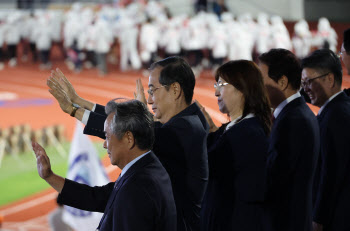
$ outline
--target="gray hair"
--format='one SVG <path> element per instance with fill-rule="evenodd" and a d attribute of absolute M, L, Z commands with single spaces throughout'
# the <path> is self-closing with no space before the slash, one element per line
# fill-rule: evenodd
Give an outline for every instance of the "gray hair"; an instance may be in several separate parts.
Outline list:
<path fill-rule="evenodd" d="M 154 141 L 154 126 L 153 115 L 149 111 L 145 104 L 137 100 L 131 100 L 119 98 L 112 100 L 108 102 L 105 108 L 105 111 L 107 115 L 114 113 L 113 120 L 111 124 L 111 129 L 114 135 L 116 135 L 118 139 L 121 139 L 124 134 L 128 131 L 132 133 L 135 139 L 136 146 L 142 150 L 148 150 L 152 148 Z"/>

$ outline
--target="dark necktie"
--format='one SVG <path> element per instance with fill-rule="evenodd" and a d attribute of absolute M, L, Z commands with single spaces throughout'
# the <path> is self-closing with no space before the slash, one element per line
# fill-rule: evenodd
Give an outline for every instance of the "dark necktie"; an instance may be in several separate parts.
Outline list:
<path fill-rule="evenodd" d="M 121 174 L 120 174 L 114 185 L 114 187 L 109 199 L 109 201 L 114 199 L 113 198 L 115 195 L 117 188 L 119 182 L 121 182 Z M 96 230 L 96 231 L 100 230 L 100 228 L 104 220 L 107 213 L 108 213 L 109 207 L 108 209 L 106 208 L 102 218 L 101 219 L 99 224 Z M 109 203 L 108 202 L 106 206 L 109 206 L 110 207 Z"/>

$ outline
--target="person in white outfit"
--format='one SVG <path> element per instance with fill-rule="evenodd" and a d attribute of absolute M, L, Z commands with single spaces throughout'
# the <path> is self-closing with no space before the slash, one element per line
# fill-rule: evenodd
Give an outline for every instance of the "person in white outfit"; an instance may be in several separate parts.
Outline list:
<path fill-rule="evenodd" d="M 113 42 L 113 34 L 107 23 L 105 19 L 101 17 L 99 17 L 96 22 L 95 25 L 95 50 L 97 62 L 98 67 L 100 76 L 101 75 L 103 75 L 107 74 L 107 55 L 110 50 L 111 46 Z"/>
<path fill-rule="evenodd" d="M 313 45 L 319 48 L 319 49 L 324 48 L 326 48 L 331 50 L 334 52 L 338 51 L 337 50 L 337 37 L 338 37 L 335 31 L 331 26 L 328 19 L 323 17 L 319 19 L 317 28 L 318 28 L 317 34 L 316 35 L 313 40 Z"/>
<path fill-rule="evenodd" d="M 138 52 L 137 45 L 138 37 L 138 33 L 137 22 L 131 18 L 126 14 L 125 13 L 119 21 L 120 25 L 120 32 L 119 36 L 120 46 L 120 67 L 122 71 L 126 71 L 129 69 L 128 66 L 128 61 L 130 61 L 132 68 L 132 69 L 137 70 L 141 68 L 141 63 Z"/>
<path fill-rule="evenodd" d="M 264 13 L 259 13 L 257 19 L 258 24 L 257 25 L 256 44 L 256 50 L 259 56 L 260 55 L 269 51 L 271 47 L 271 30 L 270 26 L 269 19 L 268 15 Z"/>
<path fill-rule="evenodd" d="M 48 14 L 47 13 L 45 14 L 40 16 L 38 23 L 38 25 L 35 30 L 36 46 L 39 52 L 41 62 L 40 67 L 40 69 L 45 70 L 50 69 L 51 67 L 50 58 L 50 54 L 52 43 L 52 36 L 53 38 L 52 32 L 52 28 L 50 25 L 50 18 Z"/>
<path fill-rule="evenodd" d="M 208 46 L 210 50 L 211 48 L 212 54 L 212 59 L 213 57 L 212 63 L 215 71 L 224 61 L 228 55 L 228 41 L 229 37 L 227 36 L 226 25 L 218 20 L 215 22 L 211 22 L 210 26 L 209 24 L 211 35 L 208 41 Z"/>
<path fill-rule="evenodd" d="M 17 45 L 19 44 L 20 40 L 19 20 L 20 16 L 17 12 L 13 12 L 8 16 L 6 26 L 5 39 L 5 43 L 6 41 L 9 57 L 10 59 L 8 64 L 11 68 L 17 65 Z"/>
<path fill-rule="evenodd" d="M 164 34 L 162 34 L 160 42 L 160 46 L 164 47 L 165 53 L 165 57 L 175 56 L 179 56 L 181 52 L 181 37 L 183 32 L 182 27 L 183 19 L 185 18 L 178 16 L 180 17 L 174 17 L 169 20 L 165 29 L 165 30 Z"/>
<path fill-rule="evenodd" d="M 294 34 L 292 38 L 292 42 L 294 50 L 295 55 L 300 59 L 304 58 L 305 57 L 310 53 L 311 49 L 312 36 L 307 22 L 303 19 L 300 19 L 294 26 Z"/>
<path fill-rule="evenodd" d="M 148 18 L 146 23 L 143 24 L 140 31 L 140 56 L 144 67 L 147 68 L 155 61 L 157 54 L 159 37 L 160 37 L 158 28 L 151 18 Z"/>
<path fill-rule="evenodd" d="M 276 48 L 281 48 L 289 50 L 292 50 L 292 45 L 289 33 L 281 17 L 276 15 L 271 17 L 271 40 L 272 44 L 271 49 Z"/>

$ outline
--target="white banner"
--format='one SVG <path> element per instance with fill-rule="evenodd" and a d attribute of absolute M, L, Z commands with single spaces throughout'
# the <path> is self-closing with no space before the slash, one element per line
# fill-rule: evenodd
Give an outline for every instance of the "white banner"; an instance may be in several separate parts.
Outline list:
<path fill-rule="evenodd" d="M 98 157 L 97 151 L 88 137 L 83 134 L 83 128 L 80 122 L 77 121 L 73 139 L 70 150 L 69 157 L 69 167 L 67 175 L 68 179 L 91 186 L 101 186 L 109 183 L 108 177 Z M 90 212 L 73 208 L 68 206 L 64 206 L 63 220 L 77 231 L 95 231 L 103 214 L 103 213 Z"/>

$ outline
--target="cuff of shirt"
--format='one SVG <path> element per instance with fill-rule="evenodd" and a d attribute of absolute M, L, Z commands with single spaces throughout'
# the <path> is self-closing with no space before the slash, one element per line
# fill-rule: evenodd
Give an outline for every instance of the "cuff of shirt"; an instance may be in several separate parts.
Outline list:
<path fill-rule="evenodd" d="M 95 103 L 91 111 L 95 112 L 96 106 L 96 105 Z"/>
<path fill-rule="evenodd" d="M 89 110 L 85 110 L 85 111 L 82 118 L 81 122 L 85 125 L 87 125 L 88 119 L 89 121 L 90 111 Z"/>

